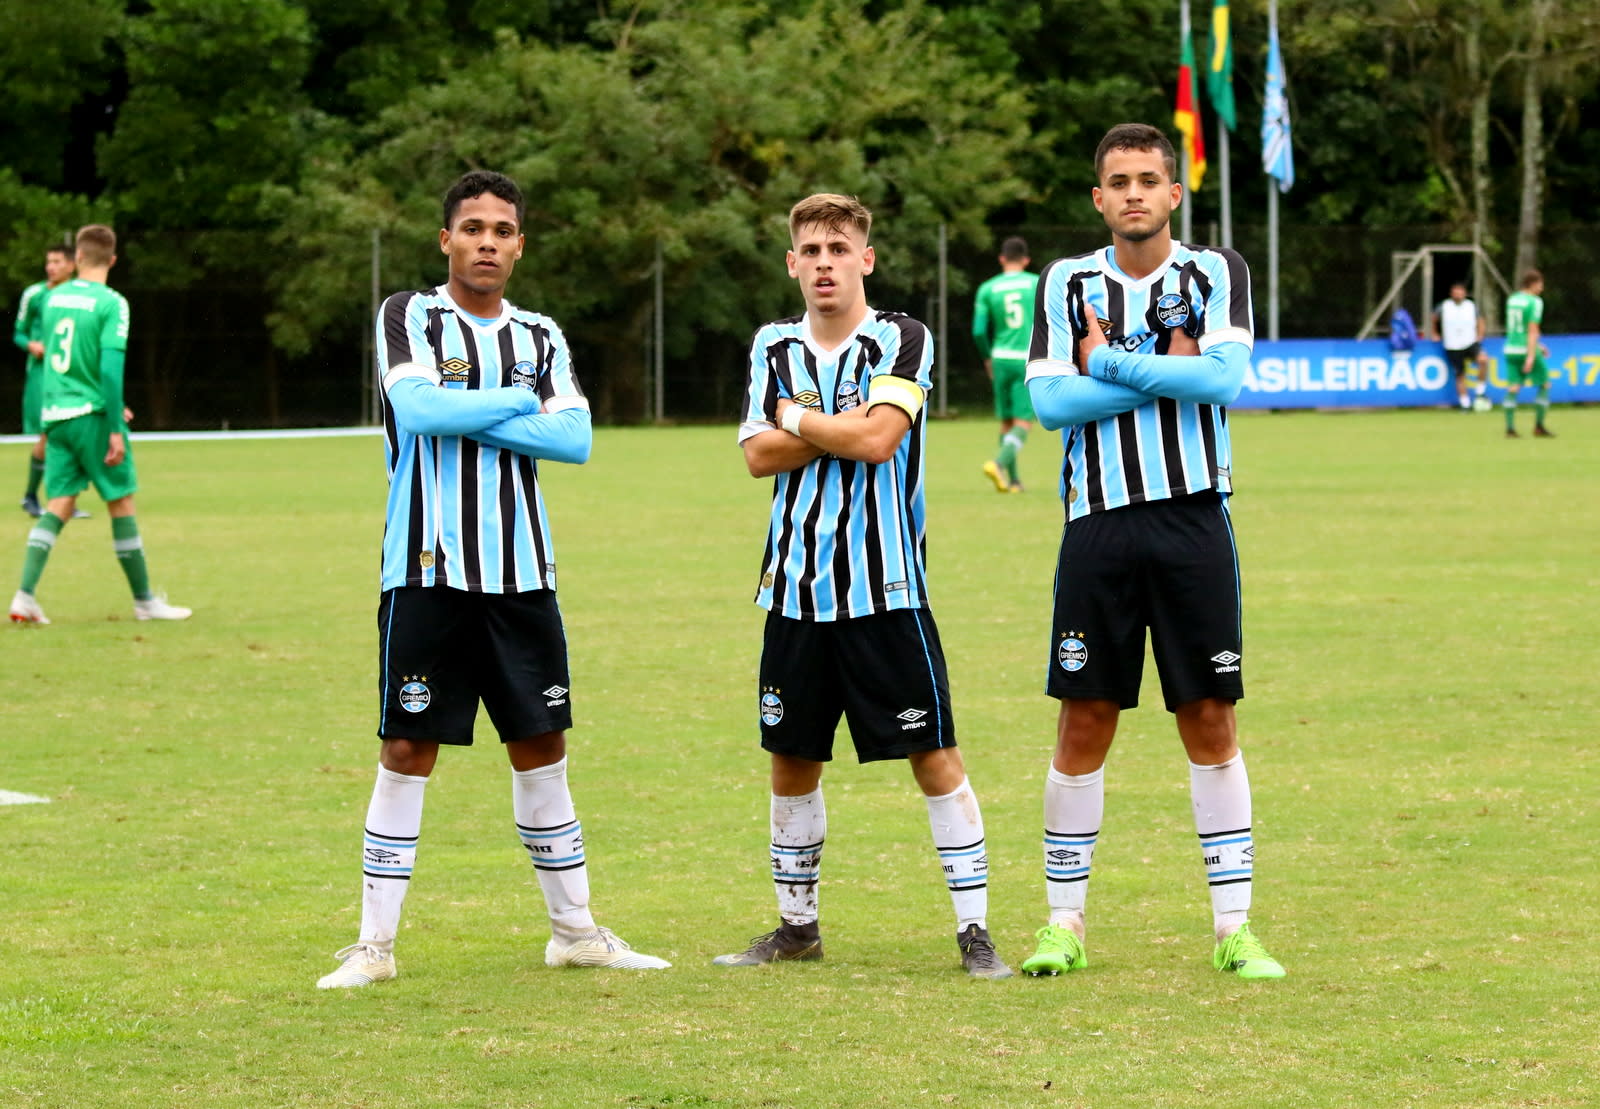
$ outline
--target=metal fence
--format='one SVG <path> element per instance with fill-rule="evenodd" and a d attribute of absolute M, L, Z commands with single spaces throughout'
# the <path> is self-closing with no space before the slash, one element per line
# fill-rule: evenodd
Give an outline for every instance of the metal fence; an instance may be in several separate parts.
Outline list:
<path fill-rule="evenodd" d="M 219 253 L 215 242 L 185 270 L 145 263 L 131 249 L 113 273 L 113 285 L 128 297 L 134 314 L 125 392 L 139 429 L 314 427 L 369 423 L 373 412 L 370 336 L 373 300 L 365 288 L 369 265 L 378 291 L 386 292 L 384 252 L 414 259 L 416 244 L 387 244 L 371 236 L 350 245 L 350 264 L 362 271 L 358 288 L 304 357 L 291 358 L 274 348 L 265 321 L 273 306 L 265 277 L 238 260 L 249 256 L 248 238 Z M 641 291 L 654 308 L 636 323 L 636 358 L 606 361 L 574 339 L 574 363 L 602 421 L 621 417 L 660 421 L 734 421 L 740 415 L 748 335 L 761 320 L 754 312 L 743 334 L 695 333 L 687 350 L 665 348 L 661 319 L 696 312 L 693 303 L 676 303 L 647 276 L 651 289 Z M 1354 336 L 1393 283 L 1395 254 L 1449 238 L 1432 227 L 1287 227 L 1283 228 L 1280 267 L 1281 334 L 1286 338 Z M 939 264 L 909 290 L 892 293 L 868 280 L 874 306 L 909 311 L 943 336 L 937 358 L 935 411 L 987 411 L 989 391 L 970 335 L 972 290 L 996 270 L 997 243 L 1011 233 L 1027 238 L 1036 270 L 1052 258 L 1093 249 L 1108 242 L 1104 227 L 997 227 L 992 244 L 949 242 Z M 1600 226 L 1545 227 L 1539 261 L 1546 277 L 1546 327 L 1552 334 L 1600 329 Z M 1470 260 L 1463 254 L 1458 274 L 1446 254 L 1432 267 L 1432 290 L 1415 278 L 1403 292 L 1403 301 L 1420 325 L 1454 279 L 1470 275 Z M 1235 246 L 1252 266 L 1259 329 L 1265 334 L 1266 226 L 1235 223 Z M 13 353 L 14 373 L 0 374 L 0 432 L 18 432 L 23 355 Z M 1498 268 L 1514 281 L 1509 248 L 1490 251 Z M 1216 242 L 1215 226 L 1196 226 L 1195 239 Z M 18 290 L 10 290 L 8 309 L 14 314 Z"/>

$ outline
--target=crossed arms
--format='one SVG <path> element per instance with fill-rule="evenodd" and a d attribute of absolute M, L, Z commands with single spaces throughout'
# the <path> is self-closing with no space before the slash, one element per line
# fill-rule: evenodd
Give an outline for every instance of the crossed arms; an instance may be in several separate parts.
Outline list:
<path fill-rule="evenodd" d="M 558 396 L 545 403 L 534 390 L 518 386 L 474 390 L 442 389 L 438 370 L 418 363 L 407 363 L 390 368 L 382 383 L 398 427 L 410 434 L 434 436 L 465 436 L 485 444 L 533 458 L 578 464 L 588 461 L 592 442 L 592 428 L 587 402 L 582 396 Z"/>

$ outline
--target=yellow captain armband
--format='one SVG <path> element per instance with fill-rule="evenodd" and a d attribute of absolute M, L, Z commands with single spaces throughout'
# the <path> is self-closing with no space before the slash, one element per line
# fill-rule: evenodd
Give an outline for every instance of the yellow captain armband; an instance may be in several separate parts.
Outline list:
<path fill-rule="evenodd" d="M 912 380 L 891 375 L 880 375 L 871 379 L 868 394 L 868 408 L 884 403 L 891 404 L 903 410 L 914 422 L 924 403 L 925 395 L 922 387 Z"/>

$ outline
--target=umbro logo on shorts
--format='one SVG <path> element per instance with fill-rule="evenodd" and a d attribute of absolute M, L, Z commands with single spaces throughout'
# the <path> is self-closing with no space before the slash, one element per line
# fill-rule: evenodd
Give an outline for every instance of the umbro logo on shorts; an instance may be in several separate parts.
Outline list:
<path fill-rule="evenodd" d="M 542 695 L 547 696 L 547 707 L 554 707 L 566 703 L 566 696 L 569 690 L 557 684 L 542 691 Z"/>
<path fill-rule="evenodd" d="M 896 718 L 906 722 L 901 725 L 901 730 L 910 730 L 925 727 L 927 722 L 922 719 L 928 714 L 926 710 L 911 708 L 897 714 Z"/>
<path fill-rule="evenodd" d="M 1211 661 L 1219 664 L 1215 669 L 1214 673 L 1234 673 L 1240 670 L 1238 663 L 1241 659 L 1240 655 L 1230 650 L 1225 650 L 1211 657 Z"/>

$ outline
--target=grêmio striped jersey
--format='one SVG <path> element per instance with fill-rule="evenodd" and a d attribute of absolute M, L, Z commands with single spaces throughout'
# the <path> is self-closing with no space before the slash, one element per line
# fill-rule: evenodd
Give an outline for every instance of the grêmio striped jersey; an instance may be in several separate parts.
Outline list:
<path fill-rule="evenodd" d="M 832 350 L 823 350 L 812 338 L 807 316 L 777 320 L 758 329 L 752 342 L 745 414 L 739 441 L 775 428 L 776 401 L 782 396 L 827 415 L 886 401 L 914 410 L 910 427 L 891 459 L 879 465 L 826 456 L 775 477 L 770 526 L 755 603 L 785 617 L 815 621 L 853 618 L 899 609 L 926 608 L 923 466 L 925 412 L 921 403 L 931 387 L 933 341 L 926 327 L 907 315 L 870 309 L 852 336 Z"/>
<path fill-rule="evenodd" d="M 1180 326 L 1198 341 L 1202 354 L 1225 341 L 1253 345 L 1253 312 L 1248 267 L 1233 249 L 1186 245 L 1175 240 L 1166 263 L 1138 281 L 1118 269 L 1110 246 L 1088 254 L 1053 261 L 1041 272 L 1030 353 L 1030 377 L 1038 360 L 1077 361 L 1079 339 L 1084 335 L 1084 302 L 1092 305 L 1112 350 L 1149 354 L 1167 354 L 1172 326 Z M 1231 448 L 1225 407 L 1157 396 L 1127 412 L 1062 428 L 1065 453 L 1061 489 L 1069 520 L 1108 509 L 1206 491 L 1231 492 Z"/>
<path fill-rule="evenodd" d="M 382 557 L 382 588 L 441 585 L 472 592 L 507 593 L 556 588 L 556 564 L 535 458 L 461 435 L 414 435 L 399 426 L 387 396 L 383 405 L 389 489 Z M 413 364 L 436 371 L 442 389 L 473 390 L 519 385 L 537 390 L 545 413 L 588 405 L 571 367 L 568 345 L 555 322 L 503 300 L 498 318 L 483 321 L 458 308 L 443 285 L 432 290 L 395 293 L 384 302 L 377 317 L 377 379 L 384 386 L 392 368 Z"/>

